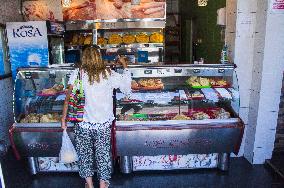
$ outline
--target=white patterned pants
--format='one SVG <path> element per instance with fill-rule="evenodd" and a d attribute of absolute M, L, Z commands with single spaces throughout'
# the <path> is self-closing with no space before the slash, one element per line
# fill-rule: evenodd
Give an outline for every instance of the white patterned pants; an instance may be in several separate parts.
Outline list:
<path fill-rule="evenodd" d="M 111 122 L 107 122 L 102 124 L 96 123 L 81 122 L 75 126 L 75 145 L 76 149 L 79 159 L 78 163 L 79 171 L 79 175 L 83 178 L 92 177 L 95 171 L 95 167 L 97 167 L 97 175 L 99 180 L 103 180 L 109 182 L 111 175 L 112 166 L 111 151 Z"/>

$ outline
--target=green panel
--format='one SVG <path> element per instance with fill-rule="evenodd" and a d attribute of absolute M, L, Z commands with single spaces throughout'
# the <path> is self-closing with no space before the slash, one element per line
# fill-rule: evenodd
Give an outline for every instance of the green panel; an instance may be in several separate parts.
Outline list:
<path fill-rule="evenodd" d="M 181 0 L 180 8 L 183 13 L 182 18 L 184 20 L 188 19 L 189 20 L 193 18 L 195 19 L 196 36 L 195 40 L 202 39 L 202 43 L 197 47 L 196 52 L 198 58 L 203 57 L 207 61 L 211 63 L 219 63 L 220 56 L 221 50 L 223 46 L 223 42 L 221 40 L 221 31 L 220 27 L 216 25 L 217 19 L 217 9 L 221 8 L 226 6 L 226 0 L 209 0 L 207 7 L 198 7 L 197 0 Z M 183 32 L 183 40 L 182 42 L 184 47 L 187 46 L 186 43 L 191 41 L 189 41 L 188 32 L 186 35 Z M 183 22 L 184 26 L 185 28 L 185 22 Z M 186 54 L 189 55 L 188 51 Z M 185 53 L 184 54 L 185 57 Z"/>

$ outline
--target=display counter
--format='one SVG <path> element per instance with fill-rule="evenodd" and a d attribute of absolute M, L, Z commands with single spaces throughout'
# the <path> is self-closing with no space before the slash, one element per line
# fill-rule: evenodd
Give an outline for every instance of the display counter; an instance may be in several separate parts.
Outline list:
<path fill-rule="evenodd" d="M 119 158 L 121 169 L 124 173 L 142 170 L 160 170 L 202 168 L 213 168 L 217 167 L 227 171 L 229 155 L 232 152 L 238 153 L 244 129 L 244 124 L 238 115 L 239 105 L 239 98 L 237 80 L 234 70 L 234 65 L 178 65 L 174 66 L 158 65 L 145 66 L 139 65 L 134 65 L 129 67 L 132 77 L 132 93 L 130 97 L 122 94 L 118 89 L 115 93 L 115 109 L 116 121 L 114 122 L 112 140 L 113 156 Z M 15 83 L 14 102 L 14 108 L 15 122 L 9 131 L 13 150 L 17 158 L 28 157 L 31 173 L 55 171 L 60 172 L 78 171 L 77 163 L 67 165 L 58 163 L 58 155 L 60 150 L 62 133 L 60 122 L 68 79 L 73 67 L 61 67 L 59 68 L 27 68 L 19 69 Z M 74 138 L 73 129 L 74 125 L 69 122 L 68 131 L 72 142 Z M 117 68 L 117 72 L 122 71 Z"/>
<path fill-rule="evenodd" d="M 239 148 L 242 138 L 244 127 L 242 120 L 238 117 L 239 103 L 239 98 L 237 80 L 234 70 L 234 65 L 188 65 L 166 66 L 138 66 L 130 68 L 132 76 L 132 87 L 133 93 L 130 98 L 117 91 L 116 96 L 116 124 L 115 128 L 116 148 L 117 155 L 120 159 L 121 172 L 128 173 L 132 171 L 151 170 L 187 169 L 196 168 L 213 168 L 217 167 L 222 170 L 228 170 L 228 166 L 229 156 L 231 152 L 238 153 Z"/>
<path fill-rule="evenodd" d="M 60 121 L 65 97 L 65 91 L 69 76 L 73 68 L 69 67 L 61 67 L 59 68 L 25 68 L 19 69 L 15 83 L 14 96 L 14 116 L 15 122 L 9 131 L 11 144 L 17 159 L 27 157 L 29 162 L 31 173 L 55 171 L 55 172 L 62 171 L 66 172 L 71 171 L 78 171 L 77 163 L 65 165 L 58 162 L 58 157 L 61 146 L 62 132 Z M 74 138 L 73 129 L 74 125 L 71 123 L 68 123 L 68 131 L 72 141 Z"/>

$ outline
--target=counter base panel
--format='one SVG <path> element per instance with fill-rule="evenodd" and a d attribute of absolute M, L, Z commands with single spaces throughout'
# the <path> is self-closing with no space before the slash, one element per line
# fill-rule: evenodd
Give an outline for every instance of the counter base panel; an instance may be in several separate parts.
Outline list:
<path fill-rule="evenodd" d="M 191 153 L 196 154 L 225 153 L 238 152 L 238 146 L 242 137 L 243 127 L 240 123 L 235 125 L 213 126 L 206 127 L 202 126 L 189 128 L 175 128 L 174 126 L 170 128 L 151 128 L 145 129 L 144 127 L 139 130 L 133 125 L 133 129 L 130 127 L 116 126 L 116 150 L 118 156 L 154 156 L 167 154 L 186 155 Z"/>
<path fill-rule="evenodd" d="M 163 170 L 173 170 L 196 169 L 201 169 L 217 168 L 223 171 L 227 171 L 229 166 L 229 154 L 225 153 L 219 153 L 221 154 L 214 153 L 209 154 L 198 154 L 176 155 L 168 155 L 146 156 L 120 156 L 120 169 L 122 173 L 130 173 L 134 171 L 142 171 Z"/>
<path fill-rule="evenodd" d="M 28 157 L 29 166 L 30 172 L 33 176 L 34 175 L 40 172 L 78 172 L 78 166 L 76 162 L 69 164 L 67 164 L 59 163 L 59 158 L 57 157 Z"/>

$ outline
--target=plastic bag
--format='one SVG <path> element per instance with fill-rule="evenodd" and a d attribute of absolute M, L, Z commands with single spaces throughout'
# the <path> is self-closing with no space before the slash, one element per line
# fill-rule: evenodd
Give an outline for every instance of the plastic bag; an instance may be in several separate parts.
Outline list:
<path fill-rule="evenodd" d="M 74 162 L 78 160 L 78 157 L 75 149 L 67 133 L 66 128 L 63 132 L 62 139 L 62 144 L 61 149 L 59 155 L 59 162 L 62 163 L 70 163 Z"/>

